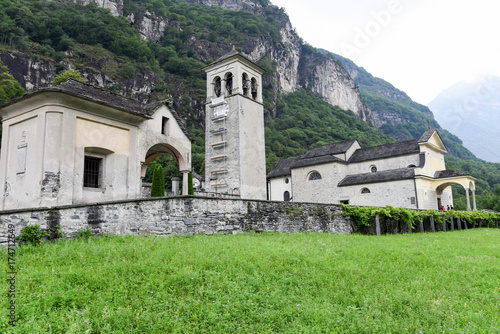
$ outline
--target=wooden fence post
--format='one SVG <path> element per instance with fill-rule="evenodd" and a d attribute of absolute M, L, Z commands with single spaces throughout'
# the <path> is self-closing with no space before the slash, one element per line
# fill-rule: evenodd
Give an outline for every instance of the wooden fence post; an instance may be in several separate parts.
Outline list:
<path fill-rule="evenodd" d="M 467 220 L 464 220 L 464 229 L 468 230 L 466 229 L 468 229 L 468 224 L 467 226 L 468 222 Z"/>
<path fill-rule="evenodd" d="M 376 232 L 377 236 L 380 236 L 381 234 L 381 230 L 379 218 L 379 213 L 376 213 L 375 219 L 376 227 Z"/>
<path fill-rule="evenodd" d="M 450 217 L 451 225 L 451 230 L 453 233 L 454 229 L 454 220 L 452 215 L 450 216 L 448 217 Z"/>
<path fill-rule="evenodd" d="M 430 217 L 431 230 L 432 232 L 436 232 L 435 226 L 434 217 L 432 214 Z"/>
<path fill-rule="evenodd" d="M 443 228 L 443 232 L 446 232 L 447 228 L 446 223 L 446 216 L 444 215 L 442 216 Z"/>
<path fill-rule="evenodd" d="M 476 226 L 476 220 L 474 220 L 473 223 L 473 227 L 475 230 Z"/>
<path fill-rule="evenodd" d="M 499 223 L 500 222 L 496 221 L 496 226 L 497 230 L 499 227 Z"/>
<path fill-rule="evenodd" d="M 461 221 L 460 217 L 457 217 L 457 222 L 458 230 L 462 230 Z"/>
<path fill-rule="evenodd" d="M 419 217 L 420 231 L 421 233 L 425 233 L 424 232 L 423 217 L 421 216 Z"/>

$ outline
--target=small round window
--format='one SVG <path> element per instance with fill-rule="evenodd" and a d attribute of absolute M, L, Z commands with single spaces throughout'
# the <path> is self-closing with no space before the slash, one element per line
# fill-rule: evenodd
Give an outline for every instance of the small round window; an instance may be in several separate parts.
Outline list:
<path fill-rule="evenodd" d="M 288 184 L 289 182 L 289 178 L 285 178 L 285 183 Z"/>
<path fill-rule="evenodd" d="M 370 171 L 373 173 L 377 172 L 377 167 L 375 166 L 371 166 Z"/>
<path fill-rule="evenodd" d="M 363 188 L 361 191 L 362 194 L 368 194 L 372 192 L 367 188 Z"/>
<path fill-rule="evenodd" d="M 309 176 L 309 180 L 318 180 L 322 179 L 321 174 L 317 172 L 312 172 Z"/>

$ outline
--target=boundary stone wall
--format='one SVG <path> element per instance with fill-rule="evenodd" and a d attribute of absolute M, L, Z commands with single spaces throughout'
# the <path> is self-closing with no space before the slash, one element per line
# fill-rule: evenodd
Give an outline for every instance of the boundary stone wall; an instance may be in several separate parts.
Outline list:
<path fill-rule="evenodd" d="M 6 245 L 8 225 L 14 225 L 16 237 L 20 236 L 22 228 L 27 225 L 39 224 L 41 229 L 51 231 L 59 225 L 65 237 L 72 237 L 79 229 L 90 228 L 96 234 L 141 235 L 154 236 L 197 234 L 233 234 L 251 231 L 260 232 L 281 232 L 285 233 L 304 232 L 325 232 L 343 234 L 354 233 L 354 227 L 349 218 L 342 215 L 342 208 L 338 205 L 281 202 L 190 196 L 175 197 L 107 202 L 94 204 L 63 206 L 59 207 L 0 211 L 0 244 Z"/>

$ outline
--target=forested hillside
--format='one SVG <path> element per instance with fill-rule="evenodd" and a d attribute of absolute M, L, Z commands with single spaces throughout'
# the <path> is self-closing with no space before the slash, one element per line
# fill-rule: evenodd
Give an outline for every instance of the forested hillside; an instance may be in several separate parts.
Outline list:
<path fill-rule="evenodd" d="M 208 0 L 114 0 L 105 2 L 118 4 L 112 11 L 93 4 L 84 5 L 68 0 L 48 1 L 0 0 L 0 57 L 20 84 L 27 90 L 49 85 L 57 74 L 68 69 L 78 69 L 87 82 L 147 102 L 153 100 L 172 99 L 174 108 L 182 117 L 195 140 L 193 147 L 193 168 L 198 173 L 204 173 L 204 128 L 205 74 L 202 68 L 230 50 L 234 44 L 237 50 L 247 54 L 266 70 L 263 87 L 265 104 L 267 168 L 271 168 L 279 159 L 301 154 L 313 146 L 356 137 L 364 147 L 392 141 L 419 137 L 429 126 L 440 128 L 428 109 L 412 101 L 407 95 L 381 79 L 374 78 L 367 72 L 345 59 L 325 55 L 301 41 L 294 31 L 284 10 L 274 6 L 265 0 L 244 0 L 231 2 L 246 10 L 228 10 L 215 5 L 207 7 Z M 456 137 L 447 132 L 439 130 L 452 154 L 464 159 L 476 159 Z M 330 84 L 345 92 L 346 100 L 336 101 L 318 88 Z M 489 177 L 492 173 L 481 173 L 481 190 L 489 194 L 500 182 Z M 371 108 L 376 117 L 370 120 L 365 105 Z M 337 79 L 320 72 L 326 67 Z M 321 73 L 323 77 L 315 77 L 309 73 Z M 457 169 L 462 170 L 462 163 L 456 163 Z"/>

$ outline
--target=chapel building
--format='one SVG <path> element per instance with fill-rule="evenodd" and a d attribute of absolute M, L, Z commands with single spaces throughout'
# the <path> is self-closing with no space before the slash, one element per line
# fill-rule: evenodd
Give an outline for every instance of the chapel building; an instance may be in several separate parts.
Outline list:
<path fill-rule="evenodd" d="M 471 210 L 469 189 L 472 193 L 472 208 L 476 211 L 475 190 L 475 177 L 452 170 L 446 170 L 444 156 L 447 151 L 437 130 L 429 129 L 418 139 L 362 148 L 357 140 L 349 140 L 316 147 L 300 156 L 279 161 L 267 176 L 269 200 L 334 204 L 345 204 L 361 206 L 389 206 L 417 209 L 438 209 L 453 205 L 452 184 L 459 184 L 465 188 L 467 196 L 467 209 Z"/>
<path fill-rule="evenodd" d="M 143 198 L 142 180 L 148 166 L 158 155 L 169 154 L 174 156 L 183 175 L 183 194 L 187 194 L 188 174 L 191 169 L 191 139 L 177 114 L 165 101 L 146 104 L 71 79 L 59 86 L 44 88 L 12 100 L 0 106 L 0 116 L 2 120 L 2 142 L 0 160 L 0 210 L 47 207 Z"/>

